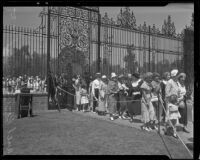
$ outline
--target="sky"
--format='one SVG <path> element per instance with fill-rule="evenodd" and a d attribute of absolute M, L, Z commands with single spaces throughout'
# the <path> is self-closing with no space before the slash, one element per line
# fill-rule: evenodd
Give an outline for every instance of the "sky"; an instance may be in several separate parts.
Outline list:
<path fill-rule="evenodd" d="M 152 27 L 154 23 L 156 27 L 157 28 L 161 29 L 165 18 L 166 20 L 169 14 L 170 16 L 171 14 L 171 18 L 175 25 L 177 33 L 179 33 L 184 29 L 186 25 L 189 26 L 191 22 L 191 17 L 194 10 L 194 5 L 191 3 L 184 4 L 178 3 L 174 4 L 170 4 L 164 7 L 130 7 L 131 12 L 133 11 L 134 15 L 135 15 L 137 27 L 141 24 L 143 25 L 144 21 L 145 21 L 147 25 L 151 25 Z M 38 16 L 42 8 L 40 7 L 4 7 L 3 22 L 4 25 L 9 24 L 19 26 L 29 27 L 36 28 L 40 25 L 42 19 Z M 107 12 L 109 17 L 114 19 L 112 20 L 116 20 L 117 16 L 119 13 L 121 8 L 124 8 L 122 7 L 100 7 L 100 12 L 103 17 L 106 11 Z"/>

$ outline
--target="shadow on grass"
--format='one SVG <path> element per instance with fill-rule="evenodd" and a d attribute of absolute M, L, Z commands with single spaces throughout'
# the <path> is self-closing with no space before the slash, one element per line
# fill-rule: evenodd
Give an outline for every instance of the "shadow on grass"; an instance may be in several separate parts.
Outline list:
<path fill-rule="evenodd" d="M 187 139 L 190 141 L 193 142 L 193 138 L 192 137 Z"/>
<path fill-rule="evenodd" d="M 189 149 L 193 151 L 193 142 L 191 143 L 186 143 L 186 145 Z"/>

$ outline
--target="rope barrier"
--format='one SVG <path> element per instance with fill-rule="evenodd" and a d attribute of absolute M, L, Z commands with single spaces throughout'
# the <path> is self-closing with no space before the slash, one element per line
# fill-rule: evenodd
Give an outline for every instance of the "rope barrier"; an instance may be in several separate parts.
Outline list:
<path fill-rule="evenodd" d="M 181 141 L 183 145 L 186 149 L 191 157 L 193 158 L 193 157 L 190 151 L 183 141 L 179 135 L 176 131 L 170 119 L 169 120 L 169 115 L 166 114 L 166 111 L 164 106 L 162 102 L 161 104 L 166 116 L 167 116 L 167 120 L 168 119 L 171 126 L 175 132 L 175 133 L 178 137 L 180 141 Z M 162 101 L 163 101 L 161 97 L 160 97 Z"/>
<path fill-rule="evenodd" d="M 125 101 L 108 101 L 111 102 L 129 102 L 138 101 L 142 101 L 140 100 L 127 100 Z M 77 96 L 59 87 L 56 87 L 61 90 L 62 90 L 62 91 L 67 93 L 75 97 Z M 93 101 L 95 100 L 88 98 L 88 100 Z M 98 99 L 97 101 L 99 101 Z"/>

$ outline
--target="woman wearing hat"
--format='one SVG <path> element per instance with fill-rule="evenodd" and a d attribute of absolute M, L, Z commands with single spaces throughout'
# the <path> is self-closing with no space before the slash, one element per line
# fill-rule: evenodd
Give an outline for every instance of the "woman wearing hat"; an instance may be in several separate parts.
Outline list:
<path fill-rule="evenodd" d="M 104 75 L 103 75 L 101 80 L 99 92 L 99 97 L 98 101 L 99 99 L 98 108 L 97 106 L 96 110 L 99 116 L 100 115 L 104 115 L 106 114 L 106 110 L 107 96 L 107 77 Z"/>
<path fill-rule="evenodd" d="M 116 114 L 117 110 L 117 94 L 119 91 L 118 83 L 117 81 L 117 77 L 115 73 L 111 73 L 111 79 L 108 83 L 108 108 L 110 116 L 110 120 L 114 120 L 114 115 Z"/>
<path fill-rule="evenodd" d="M 167 109 L 166 104 L 167 106 L 166 102 L 165 97 L 166 99 L 165 95 L 165 91 L 166 85 L 168 81 L 170 78 L 170 73 L 169 72 L 165 72 L 163 75 L 163 79 L 160 84 L 161 90 L 161 96 L 163 103 L 163 107 L 164 105 L 165 110 L 163 113 L 163 121 L 166 122 L 167 122 L 167 117 L 166 119 L 167 116 L 165 112 L 166 111 L 167 112 L 168 112 Z"/>
<path fill-rule="evenodd" d="M 94 81 L 92 83 L 92 88 L 93 102 L 93 112 L 96 112 L 96 108 L 98 104 L 99 94 L 99 92 L 101 80 L 100 77 L 101 79 L 101 74 L 100 73 L 96 73 L 96 77 Z"/>
<path fill-rule="evenodd" d="M 131 119 L 130 122 L 133 122 L 133 116 L 136 115 L 141 114 L 141 104 L 140 102 L 142 95 L 140 87 L 142 85 L 143 81 L 144 80 L 140 79 L 140 74 L 138 73 L 133 73 L 132 75 L 132 79 L 130 88 L 129 90 L 129 94 L 127 98 L 128 102 L 126 103 L 128 104 L 127 107 L 128 113 Z"/>
<path fill-rule="evenodd" d="M 80 104 L 81 106 L 81 93 L 80 95 L 81 91 L 81 86 L 80 77 L 81 76 L 77 75 L 74 86 L 75 88 L 76 102 L 76 111 L 80 111 L 81 107 Z"/>
<path fill-rule="evenodd" d="M 187 128 L 187 122 L 188 124 L 187 115 L 187 110 L 186 95 L 186 88 L 184 83 L 186 78 L 186 74 L 184 73 L 180 73 L 178 76 L 178 80 L 179 94 L 178 98 L 179 104 L 179 111 L 181 115 L 181 118 L 179 120 L 180 124 L 183 124 L 183 131 L 187 133 L 189 133 L 189 132 Z"/>
<path fill-rule="evenodd" d="M 161 99 L 159 98 L 158 100 L 158 97 L 162 97 L 160 96 L 161 94 L 160 77 L 159 73 L 154 73 L 153 76 L 153 81 L 151 83 L 153 88 L 152 93 L 152 100 L 151 100 L 154 107 L 155 113 L 155 119 L 157 119 L 158 123 L 159 123 L 162 117 L 160 116 L 162 116 L 163 108 L 161 103 Z"/>
<path fill-rule="evenodd" d="M 127 109 L 127 104 L 126 100 L 127 102 L 128 91 L 129 89 L 126 85 L 126 77 L 124 75 L 120 75 L 118 78 L 118 82 L 119 92 L 118 97 L 119 95 L 118 99 L 119 97 L 118 101 L 119 99 L 119 118 L 121 119 L 125 119 L 126 117 L 124 116 L 125 112 Z"/>
<path fill-rule="evenodd" d="M 171 79 L 167 82 L 165 90 L 165 94 L 167 106 L 167 117 L 169 114 L 169 108 L 168 103 L 170 99 L 171 95 L 177 95 L 175 96 L 179 97 L 179 92 L 178 79 L 176 78 L 178 78 L 177 74 L 178 76 L 178 71 L 179 70 L 175 69 L 171 71 Z M 166 118 L 168 122 L 169 118 L 169 117 Z"/>
<path fill-rule="evenodd" d="M 152 88 L 152 84 L 151 86 L 152 78 L 153 74 L 151 72 L 147 72 L 144 78 L 144 81 L 141 86 L 142 94 L 141 108 L 142 114 L 142 119 L 144 124 L 140 127 L 143 129 L 147 131 L 150 131 L 152 128 L 155 114 L 153 105 L 151 101 L 152 95 L 151 96 Z"/>

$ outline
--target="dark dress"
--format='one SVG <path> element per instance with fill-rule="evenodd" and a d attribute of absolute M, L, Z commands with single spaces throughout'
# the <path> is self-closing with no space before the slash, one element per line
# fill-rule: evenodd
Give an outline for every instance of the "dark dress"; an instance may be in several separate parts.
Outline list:
<path fill-rule="evenodd" d="M 127 98 L 127 107 L 128 113 L 132 120 L 133 120 L 133 116 L 136 115 L 141 115 L 141 100 L 140 102 L 142 95 L 140 87 L 143 82 L 143 80 L 140 80 L 138 83 L 138 85 L 133 87 L 132 85 L 130 86 L 129 91 L 129 96 Z"/>

